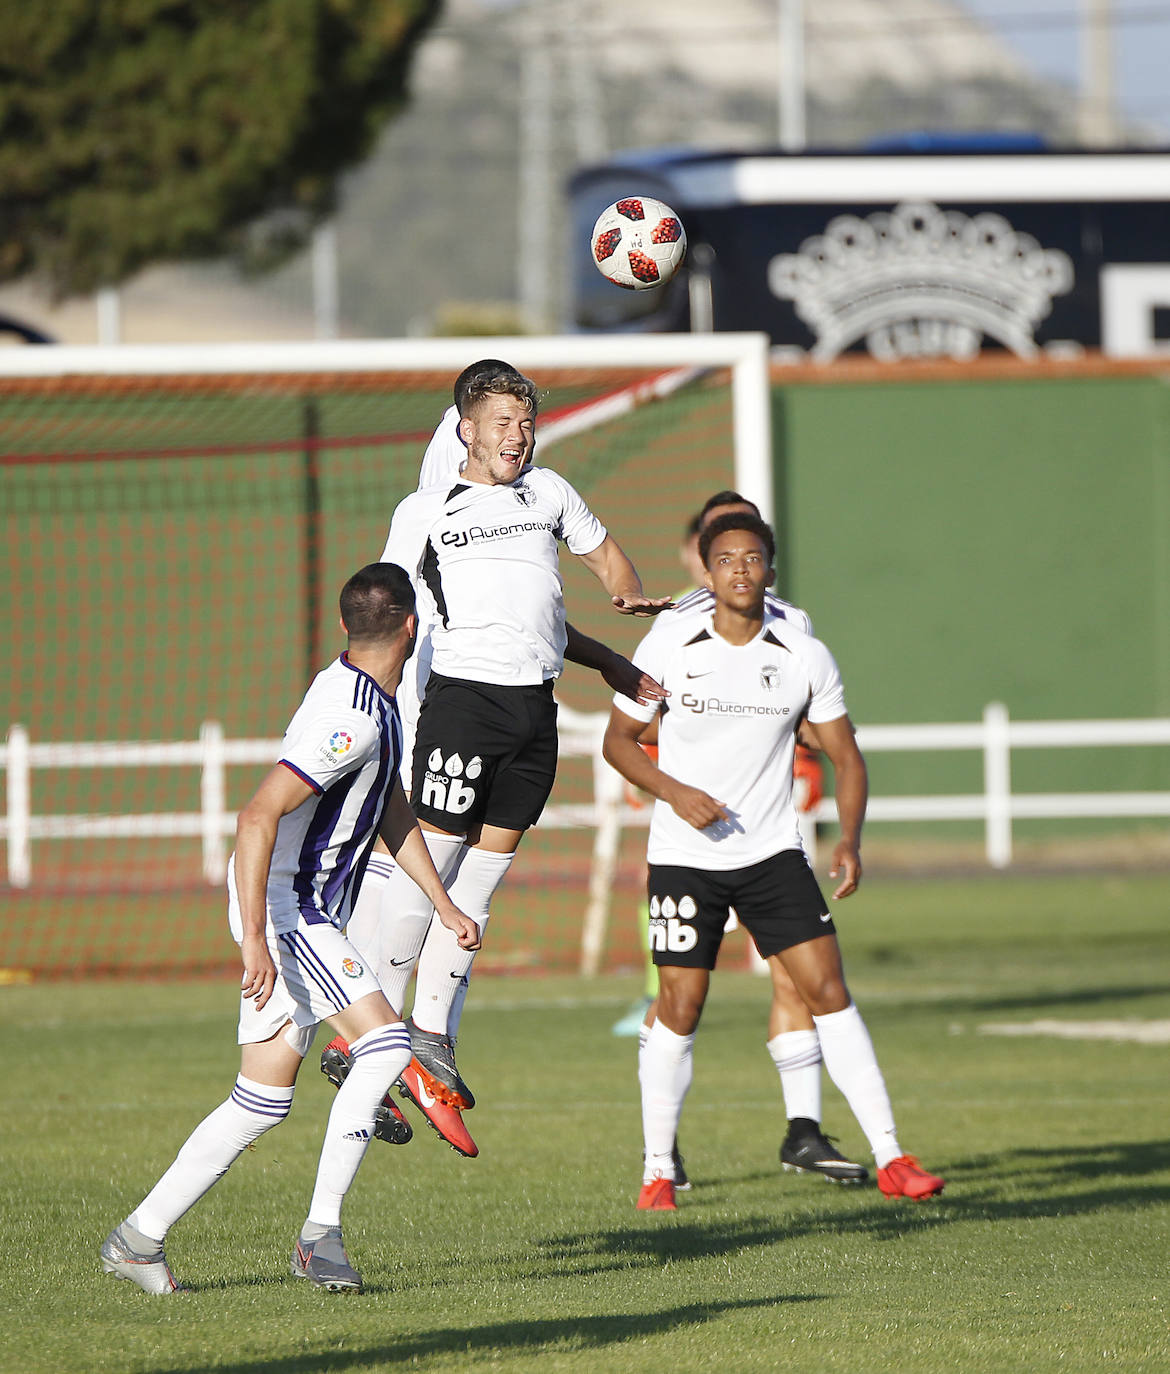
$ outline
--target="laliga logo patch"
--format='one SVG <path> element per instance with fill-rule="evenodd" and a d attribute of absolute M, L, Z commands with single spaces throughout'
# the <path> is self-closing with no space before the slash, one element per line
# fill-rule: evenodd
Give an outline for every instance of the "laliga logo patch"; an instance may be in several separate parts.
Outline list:
<path fill-rule="evenodd" d="M 326 764 L 331 764 L 345 757 L 353 746 L 354 738 L 347 730 L 337 729 L 318 747 L 318 754 Z"/>
<path fill-rule="evenodd" d="M 342 970 L 345 975 L 352 979 L 360 978 L 364 973 L 364 969 L 362 965 L 352 958 L 346 957 L 342 962 Z"/>
<path fill-rule="evenodd" d="M 780 671 L 778 667 L 774 665 L 766 665 L 761 670 L 760 677 L 762 686 L 769 691 L 777 689 L 781 684 Z"/>

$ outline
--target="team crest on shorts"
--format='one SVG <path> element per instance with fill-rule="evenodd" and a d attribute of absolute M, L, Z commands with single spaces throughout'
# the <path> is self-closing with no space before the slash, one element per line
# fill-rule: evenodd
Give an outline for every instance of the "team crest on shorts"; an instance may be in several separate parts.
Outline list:
<path fill-rule="evenodd" d="M 357 961 L 351 958 L 347 957 L 342 961 L 341 967 L 344 974 L 351 979 L 356 979 L 362 977 L 365 971 L 363 966 Z"/>

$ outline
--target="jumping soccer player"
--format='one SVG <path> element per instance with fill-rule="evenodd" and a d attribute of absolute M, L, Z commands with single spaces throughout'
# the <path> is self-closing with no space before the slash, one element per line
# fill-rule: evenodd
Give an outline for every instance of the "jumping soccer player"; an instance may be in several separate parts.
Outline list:
<path fill-rule="evenodd" d="M 414 1016 L 408 1023 L 416 1053 L 400 1078 L 401 1090 L 423 1113 L 432 1128 L 460 1154 L 474 1157 L 479 1151 L 460 1115 L 474 1100 L 454 1067 L 454 1046 L 470 972 L 453 979 L 449 938 L 412 885 L 398 876 L 384 846 L 378 845 L 370 858 L 363 890 L 346 933 L 373 965 L 391 1005 L 402 1008 L 411 976 L 420 969 Z M 454 384 L 454 405 L 444 414 L 424 455 L 418 491 L 436 487 L 444 494 L 463 481 L 470 454 L 461 415 L 485 395 L 528 394 L 533 384 L 509 364 L 497 359 L 481 359 L 462 370 Z M 413 745 L 420 706 L 430 677 L 433 632 L 442 620 L 426 579 L 415 581 L 420 625 L 416 652 L 406 667 L 397 697 L 405 738 L 402 772 L 404 784 L 411 791 Z M 597 670 L 611 688 L 642 702 L 661 701 L 662 689 L 620 654 L 564 623 L 564 659 Z M 344 1080 L 349 1058 L 344 1038 L 338 1036 L 322 1053 L 322 1070 L 335 1085 Z M 451 1000 L 444 1023 L 429 1010 L 432 1000 Z M 427 832 L 427 842 L 442 862 L 445 841 Z M 452 880 L 464 845 L 457 839 L 448 875 Z M 460 1083 L 466 1095 L 454 1098 L 448 1088 Z M 390 1131 L 379 1132 L 381 1139 L 400 1139 Z M 503 667 L 501 681 L 508 683 L 507 669 Z M 392 558 L 389 541 L 383 557 Z"/>

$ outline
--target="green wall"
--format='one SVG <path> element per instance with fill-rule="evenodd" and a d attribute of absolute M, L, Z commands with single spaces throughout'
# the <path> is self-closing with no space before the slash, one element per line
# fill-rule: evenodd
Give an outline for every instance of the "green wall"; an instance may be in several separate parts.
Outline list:
<path fill-rule="evenodd" d="M 1146 377 L 794 385 L 775 392 L 778 521 L 784 546 L 780 577 L 790 597 L 806 608 L 842 666 L 851 714 L 858 723 L 974 720 L 989 700 L 1002 700 L 1018 719 L 1170 716 L 1170 394 L 1160 378 Z M 1170 750 L 1116 751 L 1116 756 L 1076 751 L 1016 754 L 1014 777 L 1027 791 L 1085 784 L 1086 768 L 1106 786 L 1170 787 Z M 880 766 L 891 791 L 932 785 L 941 765 L 889 758 Z M 946 763 L 947 787 L 977 782 L 980 767 L 974 757 Z"/>

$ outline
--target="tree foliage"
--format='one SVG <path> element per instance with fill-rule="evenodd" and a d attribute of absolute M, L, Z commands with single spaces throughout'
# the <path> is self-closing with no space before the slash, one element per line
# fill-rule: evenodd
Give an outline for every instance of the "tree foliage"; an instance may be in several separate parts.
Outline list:
<path fill-rule="evenodd" d="M 382 125 L 404 101 L 405 78 L 415 43 L 439 12 L 440 0 L 54 0 L 49 4 L 0 0 L 0 258 L 0 282 L 35 273 L 61 298 L 117 284 L 152 262 L 297 246 L 311 224 L 333 210 L 338 174 L 367 155 Z"/>

